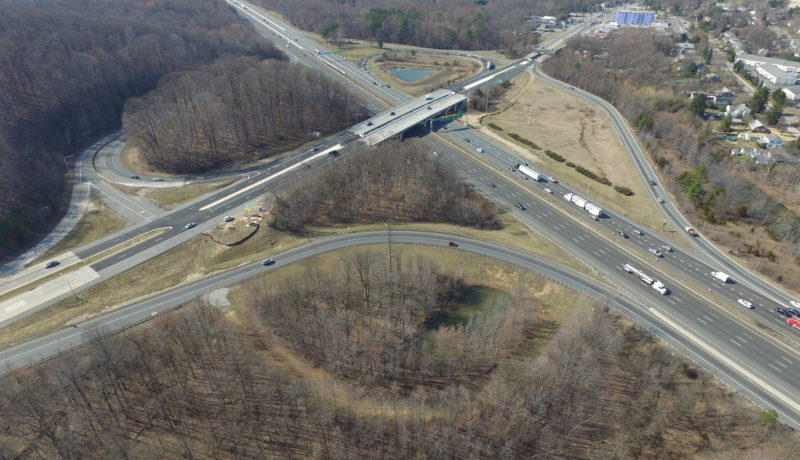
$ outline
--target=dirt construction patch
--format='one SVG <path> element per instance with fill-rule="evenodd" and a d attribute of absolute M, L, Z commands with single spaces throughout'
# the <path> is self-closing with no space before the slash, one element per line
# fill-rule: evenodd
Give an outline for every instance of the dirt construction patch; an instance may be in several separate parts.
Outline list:
<path fill-rule="evenodd" d="M 505 96 L 508 100 L 500 103 L 501 111 L 484 118 L 482 122 L 484 132 L 502 140 L 521 154 L 533 165 L 537 165 L 581 191 L 608 206 L 652 228 L 660 228 L 665 219 L 655 204 L 637 172 L 633 161 L 618 139 L 617 134 L 610 121 L 602 109 L 567 92 L 552 87 L 533 78 L 519 90 L 510 92 Z M 613 184 L 629 188 L 634 192 L 634 196 L 625 196 L 615 191 L 613 187 L 599 183 L 579 173 L 572 167 L 567 166 L 567 161 L 586 168 L 599 176 L 608 178 Z M 536 144 L 540 150 L 527 147 L 509 137 L 508 133 L 514 133 Z M 543 153 L 549 149 L 566 158 L 566 162 L 558 162 Z M 493 130 L 486 126 L 490 123 L 500 126 L 502 131 Z"/>

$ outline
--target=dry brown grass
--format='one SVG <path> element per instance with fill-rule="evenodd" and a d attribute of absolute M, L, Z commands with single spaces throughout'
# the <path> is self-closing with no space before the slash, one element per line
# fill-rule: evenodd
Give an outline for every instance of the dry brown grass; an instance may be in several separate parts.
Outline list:
<path fill-rule="evenodd" d="M 483 118 L 483 124 L 494 123 L 502 127 L 504 131 L 500 133 L 486 127 L 481 128 L 486 133 L 500 140 L 526 158 L 534 165 L 540 165 L 549 172 L 620 213 L 626 215 L 652 229 L 660 229 L 665 219 L 650 197 L 645 184 L 640 180 L 633 161 L 621 144 L 610 121 L 600 109 L 567 92 L 559 90 L 535 79 L 528 82 L 512 80 L 519 88 L 508 93 L 500 105 L 506 109 Z M 634 196 L 626 197 L 618 193 L 611 187 L 603 185 L 544 155 L 544 149 L 555 151 L 570 161 L 609 179 L 616 185 L 628 187 L 634 192 Z M 506 133 L 515 133 L 536 143 L 543 150 L 532 150 L 507 137 Z M 663 230 L 675 231 L 669 223 Z"/>

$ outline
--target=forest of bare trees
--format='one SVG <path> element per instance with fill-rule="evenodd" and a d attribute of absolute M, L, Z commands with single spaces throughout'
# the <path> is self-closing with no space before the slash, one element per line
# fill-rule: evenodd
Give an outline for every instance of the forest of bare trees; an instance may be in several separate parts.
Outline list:
<path fill-rule="evenodd" d="M 715 225 L 730 222 L 745 222 L 763 226 L 773 238 L 791 244 L 793 260 L 800 256 L 800 218 L 750 180 L 740 162 L 734 162 L 727 149 L 697 115 L 689 111 L 688 97 L 684 93 L 671 89 L 672 39 L 651 34 L 645 31 L 631 30 L 613 34 L 606 40 L 589 37 L 575 39 L 557 55 L 546 61 L 543 68 L 551 75 L 598 95 L 613 103 L 637 130 L 648 139 L 647 148 L 677 197 L 684 197 L 686 207 L 694 211 L 698 219 Z M 797 177 L 796 167 L 773 168 L 769 182 L 788 183 Z M 692 89 L 702 87 L 692 82 Z"/>
<path fill-rule="evenodd" d="M 224 58 L 200 69 L 172 74 L 161 80 L 157 89 L 139 98 L 130 99 L 125 106 L 123 121 L 125 132 L 138 147 L 144 160 L 157 169 L 177 173 L 198 173 L 236 161 L 252 160 L 267 156 L 271 153 L 283 152 L 313 138 L 314 131 L 327 135 L 356 123 L 367 111 L 343 86 L 306 67 L 272 59 L 260 60 L 255 57 Z"/>
<path fill-rule="evenodd" d="M 524 20 L 531 15 L 553 15 L 558 16 L 574 11 L 582 11 L 601 2 L 597 0 L 542 0 L 527 2 L 512 0 L 453 0 L 428 3 L 411 0 L 305 0 L 301 2 L 282 0 L 254 0 L 269 10 L 278 11 L 295 25 L 304 29 L 323 33 L 327 36 L 374 40 L 378 42 L 391 42 L 442 49 L 495 49 L 503 51 L 520 49 L 534 43 L 536 38 Z"/>
<path fill-rule="evenodd" d="M 289 190 L 272 197 L 275 210 L 272 226 L 280 230 L 302 233 L 308 225 L 319 225 L 388 222 L 427 222 L 450 223 L 480 228 L 496 229 L 501 227 L 496 206 L 482 198 L 463 182 L 454 170 L 431 155 L 429 148 L 419 141 L 409 139 L 403 142 L 388 143 L 351 153 L 317 171 L 306 176 Z"/>
<path fill-rule="evenodd" d="M 264 41 L 221 0 L 155 0 L 144 2 L 121 0 L 40 0 L 29 2 L 0 0 L 0 197 L 0 258 L 11 256 L 35 238 L 44 227 L 57 219 L 65 202 L 65 159 L 75 154 L 90 141 L 120 126 L 122 107 L 127 98 L 140 95 L 152 89 L 163 75 L 213 61 L 223 55 L 253 53 L 268 56 L 280 55 L 268 42 Z"/>
<path fill-rule="evenodd" d="M 459 292 L 471 288 L 427 258 L 404 256 L 384 249 L 340 257 L 325 268 L 300 270 L 276 283 L 271 276 L 249 282 L 242 294 L 247 304 L 228 314 L 208 306 L 188 306 L 137 329 L 95 340 L 89 346 L 30 370 L 18 370 L 0 379 L 0 456 L 43 458 L 488 458 L 683 458 L 687 457 L 789 459 L 798 447 L 798 435 L 759 421 L 758 412 L 725 390 L 692 364 L 673 356 L 645 333 L 585 299 L 578 300 L 562 324 L 539 319 L 540 305 L 522 288 L 506 293 L 468 318 L 449 323 L 429 320 L 458 307 Z"/>

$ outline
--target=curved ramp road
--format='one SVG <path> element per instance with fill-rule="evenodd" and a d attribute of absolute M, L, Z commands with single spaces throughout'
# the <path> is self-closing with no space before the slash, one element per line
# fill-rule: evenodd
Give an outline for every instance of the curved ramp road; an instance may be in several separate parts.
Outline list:
<path fill-rule="evenodd" d="M 423 232 L 394 230 L 390 232 L 372 232 L 342 235 L 313 242 L 306 246 L 275 256 L 276 264 L 267 268 L 255 262 L 176 288 L 81 324 L 14 347 L 0 353 L 0 362 L 7 371 L 36 364 L 82 345 L 101 334 L 113 333 L 156 317 L 159 313 L 177 308 L 189 301 L 219 288 L 231 286 L 277 268 L 320 254 L 344 248 L 363 245 L 392 243 L 420 244 L 468 252 L 506 262 L 537 273 L 580 292 L 591 298 L 613 306 L 714 374 L 724 382 L 747 397 L 759 406 L 778 410 L 783 421 L 794 427 L 800 427 L 800 406 L 787 390 L 787 377 L 776 370 L 760 365 L 757 357 L 743 351 L 731 353 L 718 344 L 725 339 L 717 336 L 719 329 L 696 331 L 690 330 L 678 315 L 655 302 L 639 302 L 592 278 L 539 257 L 516 249 L 476 239 Z M 749 338 L 748 348 L 776 355 L 788 355 L 769 341 L 752 336 L 744 330 L 736 332 Z M 800 361 L 798 356 L 782 357 L 788 361 Z M 458 248 L 448 247 L 450 241 L 458 243 Z M 790 377 L 796 382 L 799 375 Z"/>

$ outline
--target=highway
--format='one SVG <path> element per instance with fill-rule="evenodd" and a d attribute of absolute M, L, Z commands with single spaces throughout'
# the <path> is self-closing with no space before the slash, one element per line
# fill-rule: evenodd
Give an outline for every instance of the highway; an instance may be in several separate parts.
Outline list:
<path fill-rule="evenodd" d="M 731 377 L 734 386 L 762 407 L 775 407 L 789 424 L 797 426 L 799 410 L 783 394 L 796 388 L 798 353 L 714 304 L 715 299 L 734 304 L 740 295 L 756 302 L 758 309 L 741 313 L 774 327 L 778 317 L 771 313 L 772 299 L 743 283 L 724 286 L 709 277 L 711 269 L 719 269 L 691 256 L 690 251 L 652 235 L 634 236 L 635 224 L 608 210 L 606 218 L 593 222 L 585 212 L 573 208 L 562 199 L 563 194 L 571 190 L 566 184 L 534 183 L 507 169 L 520 161 L 515 156 L 486 137 L 456 122 L 423 139 L 451 166 L 458 169 L 479 191 L 511 212 L 518 219 L 558 245 L 641 303 L 635 319 L 645 325 L 657 324 L 655 332 L 671 329 L 688 343 L 699 337 L 713 345 L 709 348 L 698 347 L 697 362 L 710 370 L 728 368 L 723 374 Z M 102 281 L 187 240 L 221 221 L 222 216 L 271 190 L 277 190 L 303 178 L 309 165 L 313 168 L 331 159 L 326 156 L 305 164 L 318 154 L 313 149 L 296 153 L 237 183 L 75 251 L 76 256 L 83 259 L 132 237 L 157 228 L 168 228 L 168 232 L 90 266 L 101 276 L 81 288 Z M 370 77 L 360 76 L 361 71 L 343 60 L 324 64 L 328 71 L 351 72 L 361 91 L 370 90 L 372 97 L 390 99 L 395 91 Z M 632 263 L 664 282 L 672 292 L 664 297 L 621 270 L 624 263 Z M 318 60 L 307 55 L 308 46 L 320 47 L 284 25 L 273 25 L 282 31 L 298 59 Z M 492 79 L 481 82 L 487 75 L 477 76 L 460 84 L 471 89 L 491 84 L 494 77 L 528 70 L 523 58 L 491 73 Z M 646 249 L 667 243 L 678 248 L 656 263 Z M 354 140 L 351 131 L 344 131 L 321 142 L 323 149 Z M 293 261 L 291 253 L 281 256 L 279 265 Z M 617 231 L 624 231 L 633 237 L 624 240 L 617 236 Z M 197 221 L 197 227 L 185 231 L 184 224 Z M 372 106 L 380 109 L 384 104 L 371 98 Z M 36 350 L 53 350 L 55 346 L 40 345 Z M 545 185 L 553 188 L 554 194 L 544 192 Z M 467 156 L 456 154 L 459 150 L 473 153 Z M 31 312 L 44 307 L 44 303 L 27 311 Z M 397 96 L 396 102 L 406 101 L 405 96 Z M 518 202 L 525 207 L 524 211 L 515 207 Z M 294 167 L 290 175 L 281 172 Z M 131 315 L 141 320 L 141 312 Z M 262 270 L 259 265 L 249 271 Z"/>
<path fill-rule="evenodd" d="M 122 330 L 153 318 L 164 312 L 177 308 L 197 297 L 223 287 L 232 286 L 259 275 L 319 254 L 357 245 L 386 244 L 390 237 L 393 244 L 419 244 L 447 248 L 450 241 L 456 242 L 459 247 L 449 249 L 464 251 L 510 263 L 535 272 L 578 291 L 595 300 L 606 303 L 622 312 L 760 406 L 777 408 L 785 422 L 794 427 L 800 426 L 800 406 L 781 388 L 790 388 L 797 377 L 796 363 L 800 362 L 800 355 L 790 350 L 764 355 L 763 350 L 772 348 L 772 344 L 755 334 L 742 332 L 740 339 L 748 344 L 736 353 L 727 355 L 721 351 L 729 347 L 729 343 L 720 341 L 710 332 L 738 326 L 718 314 L 715 322 L 702 330 L 697 330 L 686 324 L 683 318 L 663 313 L 674 308 L 663 304 L 664 297 L 656 294 L 652 298 L 622 294 L 592 278 L 532 254 L 493 243 L 464 237 L 423 232 L 393 230 L 389 232 L 372 232 L 348 234 L 315 241 L 302 247 L 274 256 L 276 264 L 267 268 L 256 262 L 199 280 L 104 315 L 98 318 L 0 352 L 0 360 L 6 370 L 29 366 L 81 345 L 99 336 Z M 628 277 L 622 274 L 619 280 L 633 290 L 639 289 L 638 283 L 625 283 Z M 690 298 L 692 294 L 676 288 L 674 295 Z"/>

